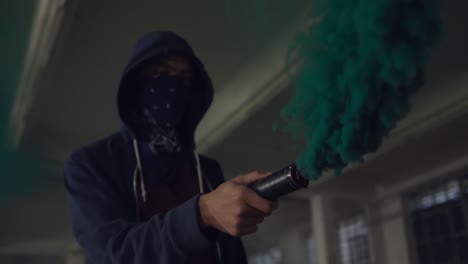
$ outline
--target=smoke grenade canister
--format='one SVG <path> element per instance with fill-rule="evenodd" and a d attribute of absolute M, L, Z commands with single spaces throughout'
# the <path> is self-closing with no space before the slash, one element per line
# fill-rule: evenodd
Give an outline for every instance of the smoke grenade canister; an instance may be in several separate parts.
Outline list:
<path fill-rule="evenodd" d="M 297 169 L 296 164 L 292 164 L 285 168 L 273 173 L 269 176 L 256 182 L 249 186 L 253 190 L 259 195 L 266 199 L 270 200 L 274 200 L 282 196 L 303 188 L 307 188 L 309 181 L 307 178 L 300 174 L 300 173 Z"/>

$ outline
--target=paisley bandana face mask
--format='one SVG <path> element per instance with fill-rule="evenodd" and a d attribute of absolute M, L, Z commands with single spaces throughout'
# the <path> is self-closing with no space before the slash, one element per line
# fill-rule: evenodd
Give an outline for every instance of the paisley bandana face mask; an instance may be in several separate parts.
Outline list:
<path fill-rule="evenodd" d="M 180 152 L 182 148 L 181 143 L 177 129 L 181 126 L 182 119 L 187 107 L 187 101 L 189 97 L 190 87 L 184 80 L 179 77 L 169 75 L 165 73 L 160 73 L 142 81 L 140 89 L 144 89 L 140 101 L 142 116 L 141 122 L 144 127 L 140 130 L 153 153 L 157 154 L 161 151 L 166 152 Z"/>

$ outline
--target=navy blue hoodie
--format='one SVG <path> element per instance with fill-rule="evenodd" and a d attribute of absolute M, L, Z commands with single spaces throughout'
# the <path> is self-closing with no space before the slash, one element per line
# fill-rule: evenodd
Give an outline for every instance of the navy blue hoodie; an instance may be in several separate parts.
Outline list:
<path fill-rule="evenodd" d="M 222 263 L 247 263 L 241 240 L 220 232 L 208 235 L 199 228 L 198 194 L 180 205 L 163 214 L 156 214 L 145 220 L 139 219 L 139 194 L 137 190 L 141 183 L 158 184 L 158 179 L 148 179 L 142 171 L 150 162 L 161 163 L 161 160 L 150 160 L 140 157 L 141 144 L 132 129 L 131 109 L 136 95 L 135 74 L 145 62 L 156 57 L 172 54 L 183 54 L 189 57 L 194 65 L 194 88 L 198 90 L 189 103 L 189 110 L 184 120 L 185 146 L 191 150 L 195 149 L 194 134 L 197 125 L 210 106 L 213 95 L 212 83 L 202 64 L 186 41 L 171 32 L 151 32 L 146 34 L 136 43 L 129 62 L 125 68 L 119 85 L 118 98 L 118 112 L 125 126 L 120 132 L 74 151 L 65 162 L 65 184 L 71 209 L 73 230 L 75 237 L 93 263 L 102 264 L 197 263 L 196 259 L 188 259 L 193 252 L 207 250 L 217 243 Z M 215 188 L 224 181 L 220 165 L 214 160 L 200 155 L 199 166 L 202 172 L 205 189 Z M 163 177 L 155 173 L 151 177 Z M 141 189 L 153 187 L 141 185 Z"/>

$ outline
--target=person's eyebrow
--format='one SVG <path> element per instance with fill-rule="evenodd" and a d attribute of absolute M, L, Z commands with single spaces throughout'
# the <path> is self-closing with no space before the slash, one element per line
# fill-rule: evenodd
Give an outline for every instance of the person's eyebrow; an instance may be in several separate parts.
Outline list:
<path fill-rule="evenodd" d="M 170 69 L 176 69 L 176 68 L 172 66 L 166 61 L 164 62 L 162 62 L 161 65 L 162 66 L 166 67 Z M 183 73 L 191 73 L 193 72 L 193 68 L 191 67 L 188 69 L 186 69 L 181 72 Z"/>

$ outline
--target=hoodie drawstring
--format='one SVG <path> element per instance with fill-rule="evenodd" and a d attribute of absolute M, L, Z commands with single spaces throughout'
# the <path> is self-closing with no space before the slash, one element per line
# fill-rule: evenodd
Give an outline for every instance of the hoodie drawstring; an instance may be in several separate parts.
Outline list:
<path fill-rule="evenodd" d="M 134 176 L 134 192 L 136 192 L 136 185 L 137 177 L 140 176 L 140 182 L 142 193 L 143 202 L 146 203 L 146 188 L 144 180 L 144 178 L 139 150 L 138 143 L 136 139 L 134 139 L 133 142 L 135 155 L 136 157 L 137 165 L 136 169 L 135 169 L 137 173 Z"/>
<path fill-rule="evenodd" d="M 194 154 L 196 162 L 196 166 L 198 179 L 199 185 L 199 191 L 201 194 L 204 193 L 204 189 L 202 176 L 200 160 L 199 155 L 195 150 L 194 153 Z"/>
<path fill-rule="evenodd" d="M 138 223 L 140 219 L 139 214 L 138 198 L 137 183 L 138 168 L 136 167 L 134 171 L 133 178 L 133 190 L 136 206 L 136 217 Z"/>
<path fill-rule="evenodd" d="M 137 197 L 137 182 L 138 176 L 140 177 L 140 181 L 143 201 L 146 202 L 146 186 L 144 181 L 144 177 L 142 168 L 141 157 L 140 158 L 138 143 L 136 139 L 134 139 L 133 142 L 135 155 L 137 163 L 137 165 L 134 172 L 133 181 L 133 189 L 135 197 Z M 199 155 L 195 150 L 194 154 L 196 162 L 196 167 L 198 179 L 199 187 L 199 191 L 200 193 L 204 193 L 203 177 L 202 176 L 201 165 Z M 212 190 L 211 184 L 209 184 L 211 188 Z"/>

